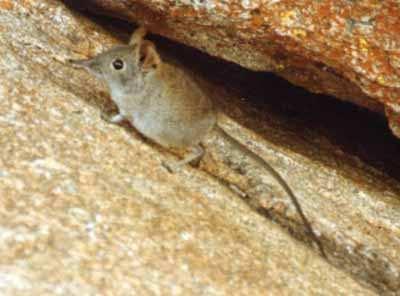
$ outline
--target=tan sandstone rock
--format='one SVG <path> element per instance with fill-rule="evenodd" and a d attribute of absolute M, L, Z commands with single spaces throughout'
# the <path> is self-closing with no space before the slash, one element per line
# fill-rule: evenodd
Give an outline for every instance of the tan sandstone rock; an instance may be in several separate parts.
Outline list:
<path fill-rule="evenodd" d="M 227 114 L 222 123 L 229 132 L 271 163 L 289 181 L 326 248 L 330 263 L 322 259 L 309 243 L 303 227 L 287 197 L 266 173 L 216 138 L 211 138 L 206 144 L 208 154 L 199 169 L 188 167 L 176 174 L 170 174 L 160 165 L 161 161 L 175 156 L 142 139 L 132 128 L 112 125 L 100 119 L 99 113 L 110 108 L 107 92 L 103 86 L 86 73 L 72 68 L 67 59 L 92 56 L 121 41 L 101 27 L 54 0 L 0 1 L 0 294 L 5 295 L 353 295 L 396 294 L 400 286 L 399 223 L 400 219 L 399 182 L 344 150 L 328 137 L 325 129 L 312 129 L 302 120 L 296 123 L 273 108 L 261 110 L 222 88 L 215 86 L 222 97 L 217 100 Z"/>

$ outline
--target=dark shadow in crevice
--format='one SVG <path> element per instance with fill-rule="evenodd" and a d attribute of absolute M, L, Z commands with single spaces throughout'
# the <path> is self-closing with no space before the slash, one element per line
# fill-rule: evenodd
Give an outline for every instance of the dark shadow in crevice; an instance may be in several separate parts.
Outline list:
<path fill-rule="evenodd" d="M 400 140 L 394 137 L 389 129 L 385 118 L 381 114 L 377 114 L 349 103 L 328 96 L 313 94 L 302 88 L 298 87 L 271 73 L 251 71 L 237 65 L 210 56 L 198 50 L 181 45 L 158 36 L 151 35 L 147 38 L 154 40 L 159 48 L 174 56 L 181 62 L 194 71 L 211 81 L 226 88 L 240 97 L 246 98 L 246 104 L 258 114 L 257 118 L 268 120 L 271 115 L 291 134 L 300 139 L 310 138 L 309 131 L 318 136 L 325 138 L 344 155 L 351 155 L 381 172 L 400 182 Z M 94 21 L 117 36 L 122 42 L 126 42 L 135 26 L 122 20 L 99 16 L 87 15 Z M 298 139 L 290 140 L 286 141 L 292 150 L 297 148 L 290 145 Z M 257 131 L 257 126 L 247 126 L 251 129 Z M 85 5 L 77 8 L 85 10 Z M 76 1 L 64 1 L 69 4 Z"/>
<path fill-rule="evenodd" d="M 175 44 L 157 36 L 156 40 L 161 47 L 166 47 L 170 51 L 175 53 L 183 62 L 202 74 L 206 78 L 234 92 L 240 97 L 246 98 L 246 102 L 259 113 L 266 114 L 265 119 L 271 114 L 276 118 L 281 118 L 285 128 L 289 129 L 291 134 L 297 135 L 301 138 L 307 137 L 306 131 L 310 131 L 326 138 L 345 154 L 356 156 L 364 162 L 395 179 L 400 181 L 400 160 L 398 156 L 400 152 L 400 140 L 393 136 L 383 115 L 375 113 L 350 103 L 339 100 L 329 96 L 314 94 L 300 87 L 295 86 L 287 81 L 271 73 L 251 71 L 232 63 L 225 62 L 209 56 L 194 49 Z M 258 129 L 255 125 L 252 129 Z"/>

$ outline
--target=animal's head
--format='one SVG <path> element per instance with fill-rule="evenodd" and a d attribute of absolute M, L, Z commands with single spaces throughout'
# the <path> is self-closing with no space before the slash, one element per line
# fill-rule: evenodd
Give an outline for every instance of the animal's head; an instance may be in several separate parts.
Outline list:
<path fill-rule="evenodd" d="M 153 43 L 144 39 L 146 32 L 142 26 L 134 32 L 130 40 L 129 45 L 117 46 L 90 59 L 80 60 L 72 60 L 71 63 L 84 68 L 97 77 L 104 80 L 108 84 L 110 88 L 119 87 L 124 87 L 130 81 L 143 78 L 146 75 L 150 74 L 158 69 L 161 65 L 161 60 L 157 52 Z"/>

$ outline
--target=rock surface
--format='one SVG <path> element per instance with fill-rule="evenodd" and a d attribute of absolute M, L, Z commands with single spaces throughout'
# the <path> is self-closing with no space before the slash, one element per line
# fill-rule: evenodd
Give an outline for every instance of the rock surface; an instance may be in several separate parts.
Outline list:
<path fill-rule="evenodd" d="M 0 295 L 230 295 L 375 295 L 394 295 L 400 290 L 400 217 L 399 182 L 347 151 L 327 136 L 326 127 L 315 128 L 269 107 L 263 110 L 218 87 L 218 91 L 229 98 L 217 98 L 222 108 L 228 112 L 221 124 L 232 134 L 268 161 L 288 179 L 328 252 L 330 264 L 323 260 L 307 241 L 301 222 L 286 196 L 266 173 L 213 136 L 206 143 L 208 153 L 200 169 L 188 167 L 173 176 L 160 167 L 161 161 L 175 156 L 145 141 L 130 128 L 108 124 L 100 119 L 99 112 L 110 108 L 106 90 L 88 74 L 73 68 L 67 63 L 68 59 L 92 56 L 121 41 L 100 26 L 54 0 L 0 1 Z M 388 162 L 397 163 L 395 157 Z"/>
<path fill-rule="evenodd" d="M 98 13 L 102 12 L 129 20 L 144 23 L 154 32 L 198 48 L 211 54 L 239 64 L 254 70 L 272 71 L 288 80 L 313 92 L 329 94 L 379 112 L 385 110 L 393 132 L 400 138 L 400 3 L 395 0 L 380 1 L 372 0 L 355 1 L 339 0 L 316 1 L 312 0 L 297 1 L 293 0 L 246 1 L 240 0 L 224 1 L 206 0 L 202 1 L 140 0 L 113 1 L 107 0 L 94 0 L 78 1 L 70 0 L 66 2 L 78 2 L 81 7 Z"/>

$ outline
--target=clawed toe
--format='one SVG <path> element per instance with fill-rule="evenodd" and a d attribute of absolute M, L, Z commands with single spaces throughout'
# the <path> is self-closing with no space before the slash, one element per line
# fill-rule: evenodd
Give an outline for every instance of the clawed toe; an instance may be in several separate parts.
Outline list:
<path fill-rule="evenodd" d="M 117 124 L 123 121 L 124 120 L 124 116 L 119 113 L 120 114 L 113 115 L 111 116 L 107 114 L 102 112 L 101 115 L 101 119 L 102 119 L 107 122 L 115 124 Z"/>
<path fill-rule="evenodd" d="M 168 162 L 164 161 L 163 160 L 162 165 L 169 173 L 173 173 L 172 174 L 177 172 L 180 168 L 180 167 L 177 163 L 173 162 Z"/>

